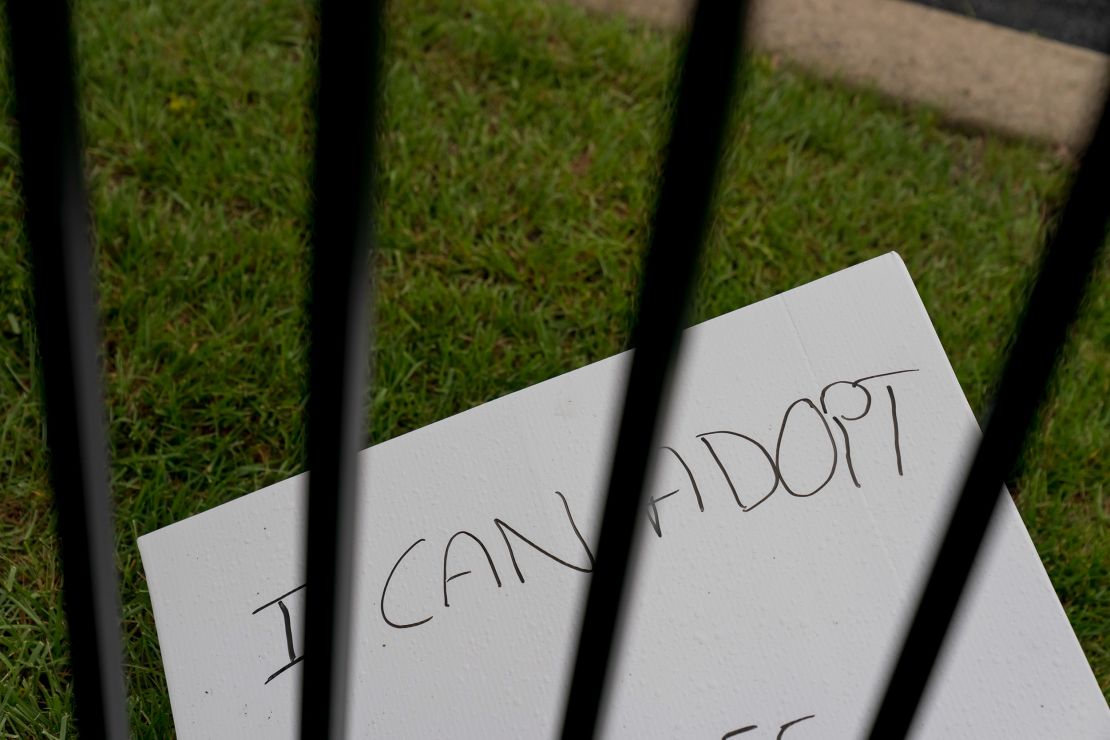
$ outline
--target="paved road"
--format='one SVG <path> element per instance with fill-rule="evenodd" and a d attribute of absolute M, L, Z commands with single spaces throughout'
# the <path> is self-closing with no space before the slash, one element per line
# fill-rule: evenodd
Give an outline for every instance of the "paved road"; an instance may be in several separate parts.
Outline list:
<path fill-rule="evenodd" d="M 946 10 L 1076 45 L 1104 52 L 1110 52 L 1110 0 L 912 0 L 921 4 Z"/>

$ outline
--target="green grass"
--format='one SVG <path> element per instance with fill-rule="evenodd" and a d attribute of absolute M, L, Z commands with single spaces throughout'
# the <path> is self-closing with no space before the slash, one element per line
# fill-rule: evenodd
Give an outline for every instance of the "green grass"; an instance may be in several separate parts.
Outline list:
<path fill-rule="evenodd" d="M 303 336 L 313 19 L 309 7 L 288 1 L 147 3 L 111 0 L 75 6 L 95 232 L 132 721 L 139 736 L 168 737 L 172 724 L 148 597 L 135 543 L 136 537 L 302 470 Z M 382 440 L 619 351 L 625 341 L 659 158 L 676 38 L 638 26 L 532 1 L 414 0 L 396 4 L 390 22 L 382 144 L 377 367 L 369 437 Z M 947 130 L 930 111 L 897 107 L 872 94 L 821 82 L 762 58 L 753 63 L 723 182 L 719 213 L 700 282 L 696 318 L 714 316 L 894 248 L 906 260 L 974 408 L 983 411 L 1049 215 L 1060 198 L 1067 167 L 1049 149 Z M 0 126 L 0 734 L 15 737 L 72 735 L 71 699 L 29 313 L 29 279 L 22 248 L 12 121 Z M 1105 262 L 1042 422 L 1011 490 L 1104 690 L 1110 691 L 1110 505 L 1107 501 L 1110 374 L 1110 293 Z M 11 104 L 5 75 L 0 99 Z"/>

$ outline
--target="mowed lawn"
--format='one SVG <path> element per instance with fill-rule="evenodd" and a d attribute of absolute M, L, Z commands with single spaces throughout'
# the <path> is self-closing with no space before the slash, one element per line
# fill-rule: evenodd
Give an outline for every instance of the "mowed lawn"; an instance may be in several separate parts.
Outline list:
<path fill-rule="evenodd" d="M 313 17 L 310 5 L 288 1 L 161 3 L 78 1 L 75 12 L 99 288 L 131 714 L 136 735 L 166 738 L 173 726 L 136 537 L 303 470 L 304 315 Z M 376 371 L 368 441 L 378 442 L 623 349 L 652 200 L 677 36 L 535 0 L 411 0 L 395 3 L 389 19 L 380 177 Z M 983 413 L 1050 215 L 1060 203 L 1069 164 L 1053 149 L 948 129 L 929 111 L 903 108 L 869 93 L 821 82 L 761 56 L 748 69 L 748 92 L 738 109 L 713 234 L 700 279 L 695 319 L 718 315 L 892 249 L 904 257 L 973 406 Z M 72 736 L 72 698 L 40 412 L 17 186 L 19 172 L 6 73 L 0 95 L 9 112 L 0 135 L 0 736 Z M 1010 489 L 1105 692 L 1110 693 L 1110 461 L 1110 292 L 1105 261 L 1041 422 Z"/>

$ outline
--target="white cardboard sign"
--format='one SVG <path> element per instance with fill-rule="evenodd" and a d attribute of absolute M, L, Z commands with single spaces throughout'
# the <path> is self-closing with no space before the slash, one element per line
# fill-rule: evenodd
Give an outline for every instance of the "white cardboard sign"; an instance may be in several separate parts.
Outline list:
<path fill-rule="evenodd" d="M 850 738 L 864 735 L 979 430 L 903 263 L 889 254 L 689 329 L 650 487 L 625 640 L 615 660 L 602 730 L 606 738 Z M 360 512 L 350 728 L 356 737 L 548 738 L 558 733 L 630 354 L 625 352 L 368 449 L 361 457 L 364 497 Z M 139 538 L 177 730 L 181 737 L 294 737 L 302 666 L 305 475 L 300 475 Z M 1110 712 L 1016 510 L 1006 497 L 915 727 L 920 738 L 1110 738 Z"/>

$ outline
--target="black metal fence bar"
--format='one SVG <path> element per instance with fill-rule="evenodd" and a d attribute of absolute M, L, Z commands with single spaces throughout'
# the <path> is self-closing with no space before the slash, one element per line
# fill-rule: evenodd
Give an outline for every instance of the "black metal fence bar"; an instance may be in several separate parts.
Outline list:
<path fill-rule="evenodd" d="M 1006 478 L 1015 466 L 1045 394 L 1069 328 L 1078 314 L 1081 300 L 1107 236 L 1110 189 L 1110 105 L 1104 109 L 1093 138 L 1081 162 L 1068 199 L 1057 226 L 1048 239 L 1042 265 L 1004 369 L 980 445 L 968 473 L 903 646 L 872 727 L 871 736 L 874 740 L 906 737 L 988 527 Z"/>
<path fill-rule="evenodd" d="M 358 455 L 364 443 L 364 394 L 368 371 L 368 317 L 372 228 L 371 207 L 381 1 L 351 2 L 323 0 L 320 9 L 312 227 L 312 268 L 310 304 L 310 375 L 307 440 L 309 479 L 306 580 L 308 592 L 304 644 L 301 716 L 302 738 L 339 738 L 345 735 L 350 624 L 352 613 L 353 554 L 358 497 Z"/>
<path fill-rule="evenodd" d="M 666 409 L 669 384 L 679 348 L 698 258 L 706 229 L 737 72 L 745 4 L 736 0 L 702 0 L 696 6 L 682 70 L 668 153 L 662 175 L 649 248 L 646 254 L 636 322 L 632 334 L 633 356 L 612 464 L 595 565 L 581 627 L 576 660 L 566 702 L 563 738 L 578 740 L 592 737 L 598 720 L 612 649 L 619 640 L 619 615 L 624 589 L 634 570 L 633 548 L 648 465 L 655 450 L 656 426 Z"/>
<path fill-rule="evenodd" d="M 71 49 L 70 5 L 64 0 L 9 0 L 6 5 L 19 130 L 25 224 L 33 275 L 34 306 L 45 406 L 50 472 L 60 536 L 65 609 L 68 625 L 77 725 L 82 737 L 126 738 L 128 734 L 120 633 L 120 612 L 109 485 L 108 458 L 97 343 L 98 336 L 89 229 Z"/>

